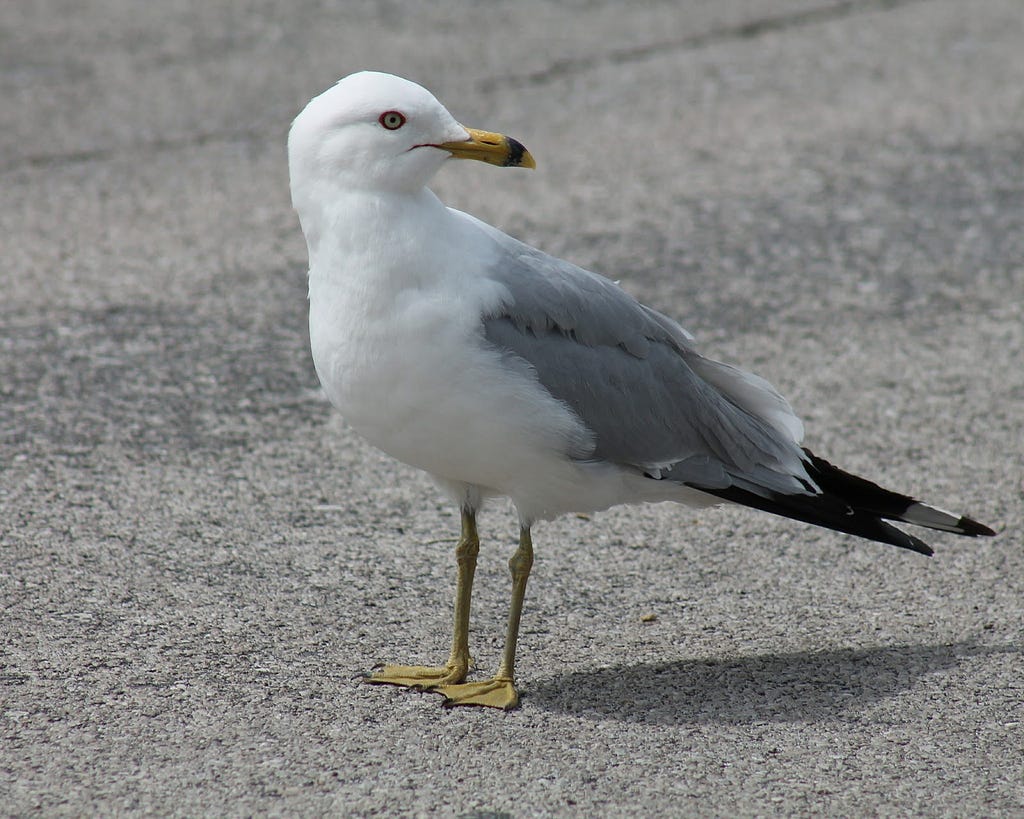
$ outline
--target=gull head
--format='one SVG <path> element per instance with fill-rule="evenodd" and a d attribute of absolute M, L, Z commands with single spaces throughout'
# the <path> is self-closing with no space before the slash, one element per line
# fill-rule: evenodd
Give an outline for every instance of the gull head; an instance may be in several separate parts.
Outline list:
<path fill-rule="evenodd" d="M 289 168 L 293 202 L 301 215 L 302 203 L 330 191 L 357 190 L 388 192 L 413 192 L 422 188 L 445 161 L 451 158 L 475 159 L 500 166 L 534 167 L 534 160 L 520 143 L 504 135 L 463 127 L 430 92 L 418 84 L 390 74 L 366 71 L 350 75 L 310 101 L 293 122 L 288 139 Z"/>

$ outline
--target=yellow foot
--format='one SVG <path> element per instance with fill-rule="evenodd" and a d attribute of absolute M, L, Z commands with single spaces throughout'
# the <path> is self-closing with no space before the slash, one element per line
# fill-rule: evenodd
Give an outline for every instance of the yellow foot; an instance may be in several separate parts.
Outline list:
<path fill-rule="evenodd" d="M 389 684 L 425 690 L 433 689 L 439 686 L 461 683 L 465 678 L 469 668 L 449 664 L 442 667 L 404 666 L 387 664 L 374 673 L 367 676 L 364 681 L 373 684 Z"/>
<path fill-rule="evenodd" d="M 489 680 L 457 684 L 447 684 L 431 687 L 431 691 L 445 696 L 444 707 L 472 705 L 498 708 L 508 710 L 516 707 L 519 700 L 518 693 L 511 679 L 503 678 L 494 678 Z"/>

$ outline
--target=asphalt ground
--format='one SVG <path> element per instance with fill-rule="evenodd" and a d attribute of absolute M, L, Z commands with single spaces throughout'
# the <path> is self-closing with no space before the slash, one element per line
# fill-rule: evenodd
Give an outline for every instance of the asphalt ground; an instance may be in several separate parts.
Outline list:
<path fill-rule="evenodd" d="M 0 3 L 0 813 L 11 815 L 673 816 L 678 815 L 1024 815 L 1024 559 L 1021 541 L 1024 456 L 1024 16 L 1017 0 L 851 0 L 844 2 L 456 3 L 413 11 L 401 3 L 39 1 Z M 336 78 L 365 67 L 386 70 L 423 82 L 466 124 L 514 134 L 538 159 L 532 174 L 463 163 L 444 170 L 434 189 L 446 200 L 531 243 L 607 275 L 695 332 L 707 354 L 757 371 L 779 386 L 806 421 L 809 446 L 835 463 L 997 527 L 994 540 L 932 535 L 932 559 L 740 509 L 624 508 L 540 526 L 520 645 L 520 710 L 441 709 L 438 696 L 362 685 L 358 676 L 380 661 L 437 662 L 447 651 L 458 517 L 428 479 L 365 446 L 322 401 L 307 349 L 304 244 L 288 199 L 284 138 L 293 115 Z M 501 651 L 516 521 L 503 503 L 485 513 L 471 641 L 481 671 L 492 669 Z"/>

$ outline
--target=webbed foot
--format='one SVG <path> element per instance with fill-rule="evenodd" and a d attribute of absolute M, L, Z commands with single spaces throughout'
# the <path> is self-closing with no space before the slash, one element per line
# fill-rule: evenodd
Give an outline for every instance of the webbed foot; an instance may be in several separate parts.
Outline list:
<path fill-rule="evenodd" d="M 449 664 L 440 667 L 410 666 L 387 664 L 365 678 L 366 682 L 372 684 L 390 684 L 422 690 L 433 690 L 439 686 L 452 685 L 463 682 L 468 672 L 468 665 Z"/>
<path fill-rule="evenodd" d="M 507 710 L 515 708 L 519 701 L 518 691 L 510 678 L 497 677 L 487 680 L 456 684 L 444 684 L 430 688 L 430 692 L 441 693 L 445 698 L 443 707 L 466 706 L 472 705 L 497 708 Z"/>

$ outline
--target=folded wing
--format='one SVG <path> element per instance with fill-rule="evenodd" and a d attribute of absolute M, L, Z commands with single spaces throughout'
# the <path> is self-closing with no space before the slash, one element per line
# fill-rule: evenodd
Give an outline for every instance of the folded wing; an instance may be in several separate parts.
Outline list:
<path fill-rule="evenodd" d="M 765 379 L 699 355 L 690 335 L 674 321 L 640 304 L 610 280 L 540 252 L 480 223 L 495 239 L 495 261 L 487 275 L 502 284 L 508 294 L 499 308 L 482 320 L 486 341 L 523 361 L 547 391 L 570 407 L 593 434 L 593 450 L 572 457 L 610 462 L 639 472 L 654 480 L 672 481 L 730 501 L 927 554 L 932 551 L 924 542 L 884 522 L 894 520 L 967 535 L 993 534 L 975 521 L 938 510 L 833 467 L 801 446 L 804 427 L 788 403 Z"/>

